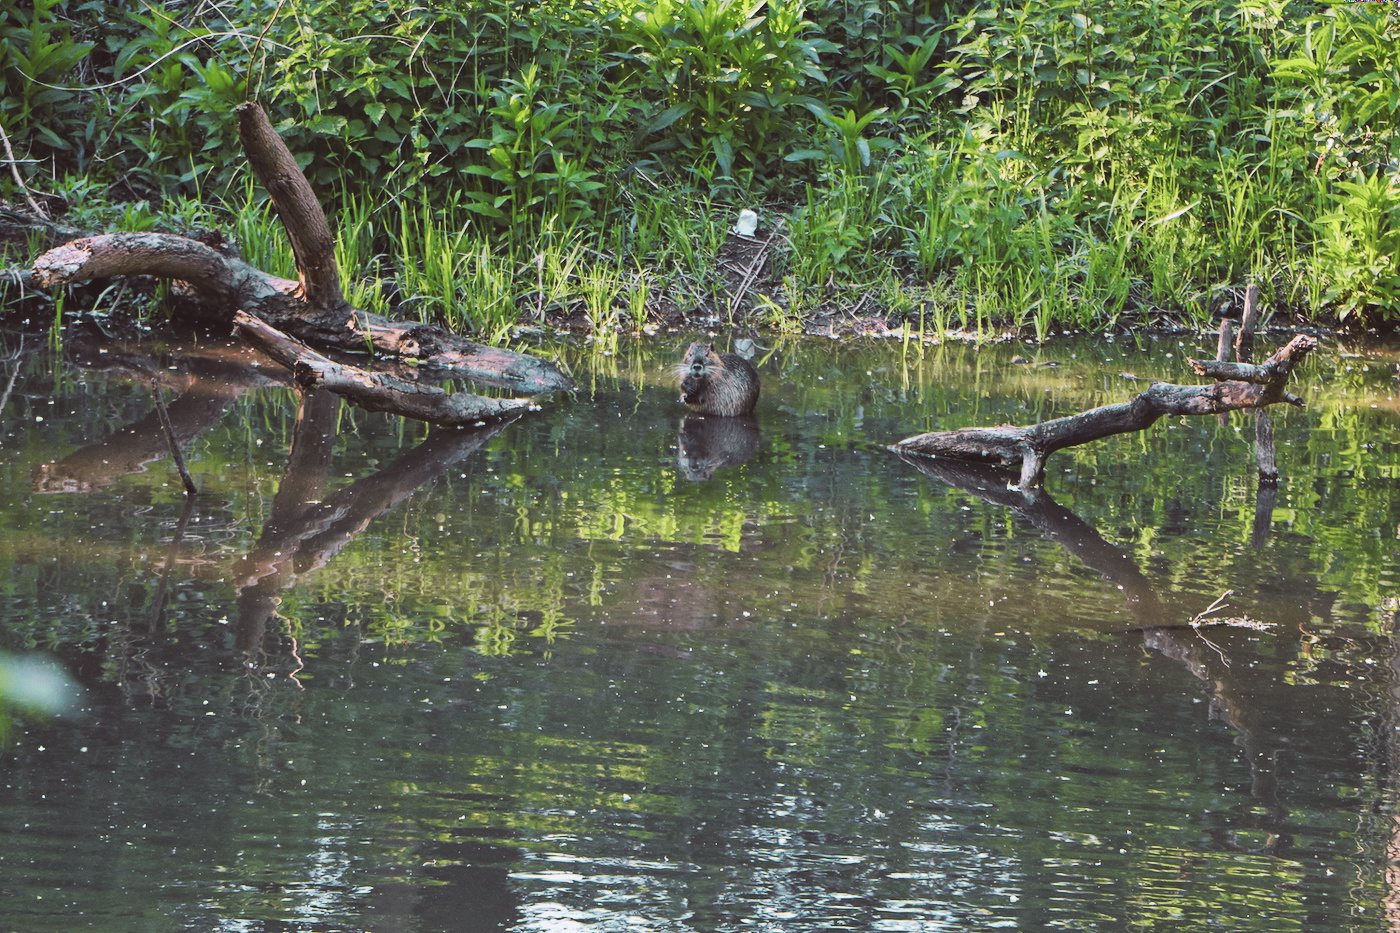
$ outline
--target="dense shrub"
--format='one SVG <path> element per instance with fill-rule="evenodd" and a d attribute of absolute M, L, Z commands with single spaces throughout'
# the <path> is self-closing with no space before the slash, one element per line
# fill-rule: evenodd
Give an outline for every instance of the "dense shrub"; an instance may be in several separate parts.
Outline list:
<path fill-rule="evenodd" d="M 947 311 L 957 321 L 994 298 L 1012 323 L 1105 325 L 1129 307 L 1203 308 L 1213 287 L 1253 277 L 1293 304 L 1332 303 L 1338 313 L 1368 320 L 1400 314 L 1396 269 L 1400 19 L 1381 3 L 1321 7 L 1285 0 L 1134 0 L 1090 10 L 1070 0 L 1047 0 L 1016 6 L 964 0 L 592 0 L 513 5 L 501 0 L 456 0 L 428 6 L 400 0 L 265 0 L 121 8 L 77 0 L 0 1 L 0 121 L 32 179 L 84 177 L 127 199 L 234 198 L 244 186 L 230 109 L 249 96 L 260 100 L 328 200 L 371 186 L 379 203 L 425 203 L 473 220 L 476 232 L 518 247 L 565 232 L 604 238 L 648 225 L 636 212 L 646 191 L 707 204 L 771 203 L 789 208 L 788 299 L 838 297 L 843 283 L 906 289 L 953 282 L 964 303 Z"/>

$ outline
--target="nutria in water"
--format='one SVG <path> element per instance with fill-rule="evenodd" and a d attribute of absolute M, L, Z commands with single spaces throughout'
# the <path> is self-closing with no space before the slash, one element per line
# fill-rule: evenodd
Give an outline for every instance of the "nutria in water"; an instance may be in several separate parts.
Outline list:
<path fill-rule="evenodd" d="M 760 386 L 758 373 L 748 361 L 738 355 L 717 353 L 711 344 L 691 343 L 675 373 L 680 377 L 680 400 L 699 414 L 726 416 L 746 415 L 753 412 L 759 393 Z"/>

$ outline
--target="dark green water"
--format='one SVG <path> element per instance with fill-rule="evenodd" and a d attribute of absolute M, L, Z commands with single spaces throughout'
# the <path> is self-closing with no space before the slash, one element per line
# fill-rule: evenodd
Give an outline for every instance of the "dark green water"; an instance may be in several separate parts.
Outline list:
<path fill-rule="evenodd" d="M 1400 766 L 1399 416 L 1393 351 L 1324 344 L 1294 385 L 1310 408 L 1274 412 L 1282 480 L 1273 499 L 1254 480 L 1253 415 L 1179 420 L 1052 457 L 1045 498 L 1018 500 L 999 478 L 938 479 L 900 460 L 881 445 L 933 427 L 1034 421 L 1129 397 L 1154 378 L 1183 381 L 1184 356 L 1210 355 L 1214 341 L 1174 338 L 1128 343 L 933 348 L 788 342 L 766 361 L 756 427 L 687 425 L 667 379 L 683 340 L 624 346 L 615 357 L 563 351 L 583 388 L 499 430 L 448 436 L 325 402 L 308 403 L 290 473 L 299 404 L 271 367 L 260 377 L 214 351 L 164 358 L 172 413 L 203 493 L 189 510 L 151 424 L 152 393 L 131 375 L 142 357 L 70 348 L 68 363 L 26 352 L 0 366 L 0 649 L 55 655 L 84 686 L 86 713 L 71 720 L 15 722 L 0 760 L 0 929 L 7 931 L 498 931 L 1387 930 L 1400 921 L 1396 768 Z M 1186 625 L 1228 589 L 1230 626 Z M 193 371 L 236 377 L 238 388 L 191 381 Z M 1013 364 L 1016 353 L 1060 366 Z"/>

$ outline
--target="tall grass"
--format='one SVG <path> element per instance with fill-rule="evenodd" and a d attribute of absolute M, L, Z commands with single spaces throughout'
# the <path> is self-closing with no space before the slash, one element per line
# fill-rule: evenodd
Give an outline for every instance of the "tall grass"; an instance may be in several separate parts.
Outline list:
<path fill-rule="evenodd" d="M 37 78 L 61 87 L 63 74 L 28 74 L 30 53 L 0 60 L 0 112 L 25 115 L 9 132 L 32 157 L 24 165 L 61 167 L 165 196 L 231 189 L 234 232 L 250 261 L 278 275 L 292 275 L 291 256 L 268 211 L 239 183 L 237 144 L 215 115 L 256 92 L 321 190 L 338 193 L 332 206 L 346 291 L 356 303 L 503 339 L 546 314 L 572 318 L 596 330 L 637 330 L 664 308 L 729 310 L 715 259 L 738 207 L 762 208 L 768 229 L 781 229 L 772 280 L 750 322 L 790 328 L 810 314 L 857 310 L 918 331 L 1022 329 L 1042 338 L 1059 329 L 1113 330 L 1125 320 L 1201 323 L 1213 289 L 1257 280 L 1270 301 L 1370 323 L 1400 316 L 1400 271 L 1391 259 L 1400 236 L 1400 118 L 1391 77 L 1400 66 L 1400 20 L 1383 3 L 1318 7 L 1285 0 L 1130 0 L 1089 10 L 1076 0 L 1036 0 L 1011 10 L 987 0 L 953 4 L 861 5 L 842 0 L 675 0 L 513 8 L 503 0 L 349 7 L 334 0 L 290 0 L 272 21 L 262 5 L 199 5 L 175 29 L 161 16 L 96 17 L 94 4 L 56 0 L 62 18 L 28 26 L 27 36 L 77 80 L 90 73 L 112 82 L 101 128 L 82 99 L 36 95 Z M 203 29 L 217 54 L 183 56 L 124 81 Z M 111 225 L 148 228 L 157 221 L 139 200 L 119 209 Z M 212 35 L 269 31 L 260 45 Z M 89 53 L 99 46 L 124 49 L 115 63 Z M 16 39 L 19 25 L 0 23 L 0 38 Z M 260 57 L 273 48 L 282 59 L 276 70 Z M 171 131 L 151 137 L 154 119 Z"/>

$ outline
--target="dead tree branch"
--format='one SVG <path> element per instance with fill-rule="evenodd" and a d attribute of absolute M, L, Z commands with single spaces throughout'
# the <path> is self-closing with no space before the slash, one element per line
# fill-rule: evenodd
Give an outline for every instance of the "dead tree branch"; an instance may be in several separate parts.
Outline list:
<path fill-rule="evenodd" d="M 359 354 L 371 350 L 416 362 L 419 375 L 434 379 L 464 378 L 485 385 L 534 394 L 571 389 L 573 381 L 553 364 L 521 353 L 480 344 L 433 325 L 397 321 L 351 308 L 341 293 L 330 227 L 304 176 L 259 106 L 251 103 L 238 107 L 240 136 L 254 166 L 267 187 L 279 217 L 292 242 L 300 281 L 280 279 L 190 238 L 159 234 L 113 234 L 79 238 L 47 252 L 34 263 L 33 280 L 43 288 L 118 275 L 154 275 L 189 284 L 202 316 L 232 323 L 234 312 L 240 309 L 298 340 L 325 349 Z"/>
<path fill-rule="evenodd" d="M 302 171 L 259 105 L 253 101 L 236 106 L 240 139 L 254 171 L 266 189 L 291 244 L 300 279 L 301 295 L 313 314 L 329 326 L 350 327 L 353 311 L 342 296 L 334 250 L 335 240 L 325 215 Z"/>
<path fill-rule="evenodd" d="M 3 127 L 3 123 L 0 123 L 0 141 L 3 145 L 4 152 L 15 182 L 36 217 L 42 220 L 48 220 L 47 212 L 37 203 L 18 170 L 18 162 L 13 151 L 10 140 Z"/>
<path fill-rule="evenodd" d="M 465 393 L 449 393 L 439 388 L 417 384 L 382 373 L 372 373 L 350 366 L 336 363 L 244 312 L 237 312 L 234 319 L 238 334 L 290 370 L 303 389 L 323 387 L 369 410 L 389 412 L 444 426 L 469 426 L 510 413 L 529 410 L 532 404 L 529 399 L 492 399 Z"/>
<path fill-rule="evenodd" d="M 1005 465 L 1021 464 L 1020 486 L 1025 490 L 1040 484 L 1046 459 L 1057 450 L 1124 433 L 1144 430 L 1165 415 L 1203 415 L 1243 409 L 1260 409 L 1280 401 L 1301 404 L 1301 400 L 1283 390 L 1289 374 L 1318 343 L 1312 336 L 1300 335 L 1257 367 L 1190 360 L 1196 372 L 1223 380 L 1213 385 L 1193 386 L 1156 383 L 1131 400 L 1026 427 L 1002 426 L 927 433 L 902 440 L 891 446 L 894 451 Z"/>

